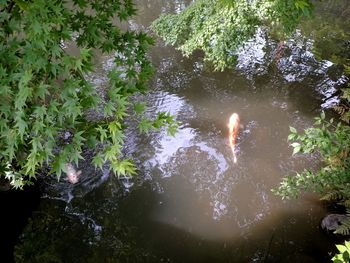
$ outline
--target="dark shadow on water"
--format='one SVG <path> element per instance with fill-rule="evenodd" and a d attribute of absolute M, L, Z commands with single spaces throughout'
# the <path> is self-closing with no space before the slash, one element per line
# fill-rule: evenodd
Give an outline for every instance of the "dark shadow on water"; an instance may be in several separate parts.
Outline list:
<path fill-rule="evenodd" d="M 335 252 L 334 242 L 338 239 L 328 236 L 319 228 L 318 223 L 319 219 L 311 217 L 306 211 L 292 212 L 285 211 L 278 215 L 278 218 L 268 215 L 252 227 L 248 229 L 247 233 L 239 236 L 220 240 L 208 240 L 195 235 L 166 223 L 155 221 L 148 216 L 153 207 L 148 203 L 144 203 L 138 196 L 149 196 L 151 193 L 144 188 L 139 190 L 137 194 L 129 197 L 134 200 L 124 200 L 125 206 L 121 205 L 121 209 L 125 212 L 121 212 L 125 220 L 137 226 L 137 236 L 136 245 L 145 249 L 158 255 L 157 258 L 163 258 L 165 262 L 290 262 L 329 262 L 331 257 L 328 252 Z M 129 208 L 138 210 L 136 217 L 133 213 L 126 213 Z"/>
<path fill-rule="evenodd" d="M 23 190 L 16 190 L 0 191 L 0 207 L 1 211 L 0 216 L 0 248 L 1 254 L 0 262 L 14 262 L 13 253 L 14 247 L 18 241 L 21 234 L 28 221 L 32 214 L 32 211 L 38 207 L 40 199 L 40 190 L 35 186 L 27 187 Z"/>
<path fill-rule="evenodd" d="M 329 262 L 331 257 L 328 252 L 334 253 L 335 248 L 334 243 L 341 240 L 329 236 L 320 230 L 319 225 L 320 218 L 314 216 L 311 210 L 303 210 L 283 211 L 278 214 L 266 214 L 262 219 L 235 236 L 215 239 L 207 239 L 192 233 L 190 229 L 181 228 L 172 222 L 168 223 L 155 220 L 153 212 L 159 208 L 161 202 L 176 202 L 178 206 L 190 208 L 195 204 L 201 202 L 195 192 L 187 194 L 190 186 L 178 190 L 186 192 L 175 200 L 170 197 L 168 192 L 155 191 L 153 185 L 146 182 L 129 193 L 118 193 L 116 197 L 111 199 L 108 187 L 101 187 L 81 198 L 74 201 L 76 214 L 72 213 L 68 214 L 64 213 L 66 206 L 65 202 L 47 199 L 43 199 L 40 206 L 40 212 L 34 214 L 25 231 L 22 240 L 18 245 L 16 251 L 18 258 L 23 258 L 17 262 L 170 262 L 267 262 Z M 101 230 L 96 230 L 87 217 L 93 218 L 97 224 L 101 226 Z M 220 226 L 222 221 L 210 222 L 207 227 Z M 205 222 L 212 220 L 210 216 L 203 214 L 201 220 Z M 171 215 L 176 217 L 178 212 L 174 211 Z M 107 185 L 116 181 L 111 178 Z M 222 220 L 234 220 L 228 217 Z M 197 211 L 187 210 L 192 214 Z M 104 195 L 110 199 L 103 199 Z"/>

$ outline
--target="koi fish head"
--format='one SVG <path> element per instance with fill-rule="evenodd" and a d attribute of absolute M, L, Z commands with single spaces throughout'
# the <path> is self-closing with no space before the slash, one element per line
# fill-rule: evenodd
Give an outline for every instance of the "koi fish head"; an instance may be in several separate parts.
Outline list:
<path fill-rule="evenodd" d="M 240 119 L 239 120 L 239 115 L 237 113 L 233 113 L 230 117 L 228 126 L 230 127 L 234 127 L 238 125 L 239 125 Z"/>

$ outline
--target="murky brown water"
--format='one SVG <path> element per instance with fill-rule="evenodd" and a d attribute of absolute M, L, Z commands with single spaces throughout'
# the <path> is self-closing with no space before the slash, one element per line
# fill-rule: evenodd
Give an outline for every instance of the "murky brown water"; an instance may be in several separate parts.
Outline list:
<path fill-rule="evenodd" d="M 289 49 L 277 66 L 271 65 L 271 58 L 267 51 L 277 45 L 265 37 L 262 31 L 242 53 L 236 69 L 221 73 L 213 72 L 204 64 L 200 52 L 187 59 L 171 47 L 166 47 L 160 40 L 149 54 L 158 72 L 151 83 L 152 90 L 148 97 L 150 107 L 148 113 L 151 117 L 158 111 L 170 111 L 181 124 L 176 137 L 170 137 L 163 131 L 140 136 L 132 126 L 127 132 L 128 138 L 126 151 L 135 159 L 139 169 L 139 175 L 131 180 L 114 178 L 107 173 L 97 174 L 86 164 L 83 181 L 73 187 L 64 182 L 53 184 L 43 198 L 40 210 L 35 214 L 24 236 L 24 244 L 18 248 L 18 253 L 46 254 L 66 262 L 329 262 L 328 253 L 332 247 L 332 242 L 319 228 L 319 223 L 326 211 L 315 195 L 306 195 L 297 200 L 283 201 L 271 193 L 271 188 L 276 187 L 284 175 L 310 168 L 317 169 L 318 163 L 316 156 L 293 155 L 287 140 L 290 125 L 300 130 L 311 125 L 318 112 L 322 92 L 337 83 L 327 76 L 328 62 L 317 62 L 311 51 L 312 42 L 297 35 L 288 42 Z M 131 28 L 147 29 L 149 25 L 162 12 L 178 12 L 188 5 L 190 1 L 138 1 L 140 15 L 129 24 Z M 232 153 L 228 143 L 227 120 L 234 111 L 239 114 L 243 125 L 238 138 L 237 164 L 233 164 Z M 98 76 L 103 75 L 103 68 Z"/>

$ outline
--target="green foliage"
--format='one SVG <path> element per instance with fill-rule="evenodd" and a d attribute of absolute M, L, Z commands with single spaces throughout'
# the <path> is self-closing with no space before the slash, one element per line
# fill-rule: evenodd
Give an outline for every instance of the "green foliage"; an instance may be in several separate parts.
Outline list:
<path fill-rule="evenodd" d="M 337 249 L 338 249 L 339 253 L 335 255 L 332 259 L 333 262 L 338 263 L 346 263 L 350 262 L 350 242 L 346 241 L 345 241 L 344 245 L 336 245 Z"/>
<path fill-rule="evenodd" d="M 336 64 L 340 65 L 349 64 L 350 47 L 347 43 L 350 38 L 350 8 L 348 0 L 341 0 L 333 1 L 329 0 L 327 1 L 323 1 L 314 6 L 319 15 L 314 16 L 305 23 L 302 23 L 300 26 L 305 35 L 310 35 L 314 40 L 313 54 L 316 54 L 319 59 L 326 59 L 331 61 Z"/>
<path fill-rule="evenodd" d="M 324 199 L 335 199 L 340 203 L 344 204 L 349 202 L 350 198 L 350 143 L 350 127 L 341 123 L 335 124 L 333 120 L 327 121 L 323 112 L 320 117 L 315 118 L 316 120 L 314 126 L 305 130 L 303 134 L 298 134 L 294 128 L 291 128 L 291 133 L 287 139 L 293 141 L 292 146 L 294 149 L 294 154 L 299 153 L 307 153 L 318 152 L 325 163 L 324 167 L 314 173 L 307 170 L 292 176 L 288 176 L 283 179 L 278 189 L 272 190 L 277 194 L 283 198 L 296 197 L 302 191 L 313 191 L 324 195 Z"/>
<path fill-rule="evenodd" d="M 153 71 L 151 64 L 146 55 L 149 46 L 153 44 L 153 39 L 143 32 L 123 31 L 116 25 L 115 18 L 124 21 L 136 13 L 132 1 L 113 1 L 73 0 L 71 6 L 62 1 L 31 0 L 33 1 L 0 1 L 0 137 L 0 170 L 5 177 L 9 179 L 14 187 L 20 188 L 34 178 L 42 165 L 47 164 L 51 167 L 51 171 L 59 177 L 64 169 L 66 163 L 76 162 L 83 158 L 81 154 L 84 146 L 94 147 L 98 141 L 101 146 L 92 162 L 97 167 L 102 167 L 103 162 L 110 162 L 112 171 L 121 175 L 135 174 L 135 166 L 122 154 L 124 120 L 131 105 L 131 96 L 137 93 L 144 93 L 147 89 L 147 82 Z M 87 80 L 87 76 L 94 71 L 93 58 L 95 49 L 99 49 L 106 54 L 115 54 L 114 61 L 115 65 L 108 74 L 109 82 L 103 91 L 97 91 L 96 87 Z M 88 111 L 100 112 L 102 108 L 103 118 L 91 120 L 86 116 Z M 74 54 L 66 48 L 66 44 L 74 43 L 79 49 L 78 54 Z M 163 116 L 166 121 L 159 120 L 159 125 L 168 125 L 173 130 L 173 120 Z M 142 112 L 142 107 L 135 105 L 135 112 Z M 63 137 L 66 131 L 71 135 L 68 139 Z"/>
<path fill-rule="evenodd" d="M 288 34 L 294 31 L 299 24 L 302 17 L 310 17 L 312 12 L 313 8 L 311 1 L 307 0 L 296 0 L 290 1 L 277 0 L 273 1 L 267 1 L 273 3 L 270 10 L 271 16 L 267 19 L 270 19 L 274 32 L 278 34 L 282 34 L 278 37 L 283 38 L 283 34 Z"/>
<path fill-rule="evenodd" d="M 335 64 L 332 68 L 344 69 L 344 72 L 349 80 L 350 74 L 350 8 L 348 0 L 338 0 L 336 1 L 324 1 L 316 5 L 317 12 L 322 15 L 315 16 L 306 23 L 302 23 L 301 26 L 302 31 L 313 39 L 314 39 L 313 52 L 318 59 L 322 60 L 326 59 L 331 61 Z M 334 106 L 335 111 L 339 114 L 341 119 L 350 124 L 350 95 L 349 86 L 342 89 L 341 99 L 340 103 Z M 339 78 L 339 75 L 334 77 Z M 333 77 L 331 71 L 331 78 Z M 332 70 L 336 72 L 338 70 Z"/>
<path fill-rule="evenodd" d="M 206 60 L 212 62 L 216 70 L 223 70 L 227 67 L 233 67 L 235 62 L 238 49 L 242 47 L 246 41 L 254 35 L 258 26 L 270 25 L 276 33 L 278 29 L 286 34 L 291 33 L 299 22 L 301 17 L 310 14 L 312 7 L 310 0 L 294 0 L 290 1 L 280 0 L 255 0 L 251 1 L 241 0 L 234 1 L 230 0 L 198 0 L 178 15 L 169 14 L 160 16 L 152 25 L 153 30 L 168 44 L 175 45 L 182 51 L 185 56 L 192 54 L 195 50 L 200 49 L 204 51 Z"/>
<path fill-rule="evenodd" d="M 337 234 L 345 235 L 349 235 L 350 233 L 350 217 L 346 219 L 347 220 L 342 221 L 340 226 L 338 227 L 334 233 Z M 349 214 L 348 215 L 349 217 Z"/>
<path fill-rule="evenodd" d="M 179 124 L 169 112 L 158 112 L 156 118 L 152 120 L 143 116 L 142 117 L 138 125 L 139 131 L 144 133 L 148 133 L 151 130 L 160 130 L 161 127 L 166 126 L 167 126 L 167 134 L 171 136 L 174 136 L 177 130 Z"/>
<path fill-rule="evenodd" d="M 333 107 L 338 114 L 340 114 L 340 118 L 345 122 L 350 125 L 350 84 L 348 83 L 346 88 L 343 88 L 342 91 L 340 98 L 341 99 L 339 104 Z M 350 44 L 349 47 L 349 51 L 347 55 L 347 64 L 343 64 L 342 66 L 344 67 L 344 71 L 348 79 L 350 78 Z M 350 42 L 350 34 L 348 38 Z"/>
<path fill-rule="evenodd" d="M 338 114 L 340 114 L 340 118 L 345 122 L 349 124 L 350 124 L 350 92 L 349 85 L 348 87 L 342 90 L 341 101 L 342 102 L 337 105 L 336 105 L 333 107 Z"/>

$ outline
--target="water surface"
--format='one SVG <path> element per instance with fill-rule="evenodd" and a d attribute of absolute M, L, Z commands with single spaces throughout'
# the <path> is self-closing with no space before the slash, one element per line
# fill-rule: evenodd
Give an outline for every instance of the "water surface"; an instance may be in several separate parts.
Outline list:
<path fill-rule="evenodd" d="M 328 262 L 328 253 L 332 248 L 332 242 L 319 228 L 319 222 L 326 213 L 326 209 L 318 200 L 317 196 L 306 194 L 297 200 L 283 201 L 271 193 L 271 188 L 276 187 L 284 175 L 296 173 L 306 168 L 317 169 L 320 164 L 317 156 L 298 155 L 292 156 L 292 150 L 287 141 L 290 125 L 300 130 L 312 125 L 314 117 L 318 115 L 322 98 L 344 79 L 331 80 L 328 73 L 331 63 L 327 61 L 317 61 L 312 52 L 312 41 L 297 33 L 287 44 L 285 55 L 275 63 L 270 51 L 278 44 L 267 37 L 263 30 L 259 30 L 256 37 L 242 51 L 235 69 L 222 72 L 212 72 L 209 66 L 204 63 L 200 51 L 187 59 L 172 47 L 167 47 L 160 39 L 149 55 L 158 71 L 150 83 L 151 91 L 147 96 L 149 107 L 147 114 L 151 117 L 159 111 L 170 111 L 180 123 L 178 133 L 173 137 L 167 135 L 166 131 L 140 135 L 134 124 L 130 123 L 126 133 L 128 138 L 125 152 L 135 160 L 139 170 L 138 175 L 132 179 L 120 179 L 109 175 L 107 167 L 101 172 L 95 171 L 89 164 L 89 152 L 85 162 L 79 164 L 84 173 L 82 180 L 75 186 L 53 180 L 45 185 L 40 209 L 35 212 L 23 236 L 23 244 L 17 247 L 17 254 L 22 256 L 26 262 L 41 260 L 53 262 L 323 262 Z M 179 12 L 192 1 L 138 1 L 140 15 L 128 24 L 132 29 L 148 30 L 149 24 L 163 12 Z M 240 115 L 242 126 L 238 139 L 237 154 L 238 163 L 234 164 L 228 141 L 227 119 L 234 111 Z M 111 58 L 103 57 L 99 70 L 93 78 L 96 84 L 103 83 L 103 76 Z"/>

